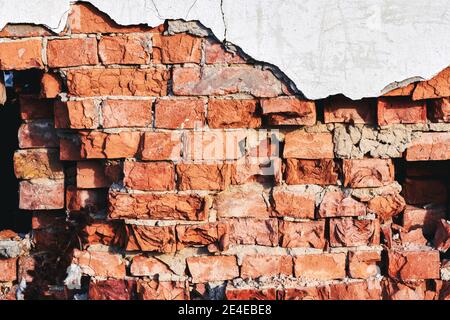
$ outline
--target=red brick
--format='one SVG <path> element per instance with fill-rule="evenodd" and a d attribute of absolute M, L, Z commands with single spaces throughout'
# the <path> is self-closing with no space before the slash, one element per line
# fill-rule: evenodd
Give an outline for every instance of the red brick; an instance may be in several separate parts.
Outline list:
<path fill-rule="evenodd" d="M 110 219 L 119 219 L 121 218 L 136 219 L 171 220 L 206 220 L 208 209 L 206 198 L 193 194 L 186 195 L 171 193 L 164 194 L 142 193 L 131 194 L 116 192 L 109 192 L 109 198 L 108 211 Z"/>
<path fill-rule="evenodd" d="M 402 280 L 439 279 L 440 263 L 439 252 L 434 250 L 419 250 L 415 251 L 411 250 L 390 250 L 388 253 L 388 273 L 390 277 Z"/>
<path fill-rule="evenodd" d="M 366 215 L 366 207 L 363 203 L 356 200 L 350 196 L 345 196 L 342 191 L 329 191 L 325 193 L 323 198 L 317 215 L 321 218 L 337 217 L 352 216 L 362 216 Z"/>
<path fill-rule="evenodd" d="M 85 129 L 94 129 L 99 127 L 99 118 L 98 109 L 96 101 L 89 99 L 90 100 L 72 101 L 62 102 L 60 101 L 56 102 L 54 111 L 55 115 L 55 128 Z"/>
<path fill-rule="evenodd" d="M 103 128 L 137 127 L 149 127 L 152 123 L 152 102 L 147 100 L 140 101 L 138 100 L 107 100 L 102 103 Z"/>
<path fill-rule="evenodd" d="M 208 246 L 208 251 L 213 252 L 225 250 L 228 245 L 227 240 L 228 224 L 220 223 L 210 223 L 194 225 L 176 225 L 177 241 L 177 250 L 180 250 L 186 247 Z"/>
<path fill-rule="evenodd" d="M 138 280 L 137 287 L 138 299 L 143 300 L 189 300 L 189 291 L 187 285 L 187 283 L 179 281 L 170 281 L 148 280 Z"/>
<path fill-rule="evenodd" d="M 394 181 L 394 166 L 391 159 L 372 159 L 350 160 L 344 159 L 343 163 L 344 185 L 348 187 L 356 188 L 379 187 L 390 184 Z"/>
<path fill-rule="evenodd" d="M 422 133 L 419 138 L 413 139 L 412 144 L 407 148 L 406 153 L 406 160 L 411 161 L 417 161 L 424 160 L 422 161 L 437 160 L 446 160 L 450 159 L 450 132 L 432 132 L 428 133 Z"/>
<path fill-rule="evenodd" d="M 19 192 L 20 196 L 19 203 L 19 208 L 26 210 L 45 210 L 60 209 L 64 208 L 64 180 L 35 180 L 31 181 L 21 181 L 19 184 Z"/>
<path fill-rule="evenodd" d="M 126 280 L 112 279 L 97 281 L 91 279 L 89 283 L 88 300 L 131 300 L 135 297 L 136 285 L 134 280 Z"/>
<path fill-rule="evenodd" d="M 440 98 L 442 99 L 429 100 L 428 103 L 428 116 L 431 121 L 436 122 L 450 122 L 450 98 Z"/>
<path fill-rule="evenodd" d="M 274 125 L 306 125 L 310 126 L 316 124 L 316 109 L 314 101 L 305 100 L 294 97 L 277 97 L 279 98 L 265 99 L 261 101 L 262 113 L 267 116 L 269 124 Z"/>
<path fill-rule="evenodd" d="M 261 189 L 253 188 L 249 185 L 239 188 L 235 188 L 219 193 L 214 200 L 214 208 L 216 209 L 218 217 L 235 217 L 242 218 L 246 217 L 265 218 L 269 218 L 269 209 L 264 195 Z"/>
<path fill-rule="evenodd" d="M 40 39 L 36 40 L 19 40 L 4 42 L 0 43 L 0 70 L 24 70 L 32 68 L 37 68 L 41 69 L 44 67 L 42 57 L 42 40 Z"/>
<path fill-rule="evenodd" d="M 195 283 L 229 280 L 234 278 L 239 277 L 239 270 L 235 256 L 201 256 L 199 257 L 190 257 L 186 259 L 187 265 L 189 272 L 192 277 L 192 282 Z"/>
<path fill-rule="evenodd" d="M 19 148 L 23 149 L 30 148 L 51 148 L 58 147 L 59 143 L 55 132 L 53 123 L 51 121 L 43 120 L 36 120 L 25 123 L 20 126 L 18 134 L 19 144 Z"/>
<path fill-rule="evenodd" d="M 405 207 L 405 201 L 403 197 L 397 193 L 387 193 L 375 197 L 370 200 L 367 207 L 369 212 L 376 213 L 379 218 L 383 221 L 389 221 L 403 211 Z"/>
<path fill-rule="evenodd" d="M 20 94 L 19 97 L 20 113 L 21 119 L 25 120 L 46 119 L 53 119 L 53 100 L 49 99 L 42 99 L 36 95 Z"/>
<path fill-rule="evenodd" d="M 207 118 L 209 127 L 212 128 L 257 128 L 261 126 L 261 118 L 258 111 L 257 101 L 250 99 L 210 99 L 208 102 L 208 114 Z"/>
<path fill-rule="evenodd" d="M 410 281 L 403 283 L 397 280 L 393 279 L 386 278 L 382 280 L 383 295 L 383 299 L 390 300 L 424 300 L 426 291 L 426 285 L 425 281 Z"/>
<path fill-rule="evenodd" d="M 152 39 L 153 41 L 153 55 L 152 57 L 153 63 L 173 64 L 184 63 L 200 63 L 202 46 L 202 40 L 203 39 L 186 34 L 177 34 L 168 36 L 164 36 L 159 34 L 154 34 Z"/>
<path fill-rule="evenodd" d="M 366 279 L 373 276 L 377 275 L 379 272 L 377 265 L 381 260 L 381 252 L 377 251 L 349 251 L 349 260 L 348 264 L 349 276 L 352 278 L 357 278 Z"/>
<path fill-rule="evenodd" d="M 407 205 L 404 210 L 403 215 L 403 227 L 407 230 L 411 230 L 415 228 L 419 228 L 423 231 L 425 235 L 434 235 L 436 228 L 439 223 L 440 219 L 445 218 L 446 214 L 446 210 L 444 206 L 440 206 L 429 208 L 423 208 L 410 205 Z"/>
<path fill-rule="evenodd" d="M 309 248 L 314 248 L 321 249 L 325 247 L 325 220 L 295 222 L 280 220 L 278 225 L 279 229 L 279 244 L 281 247 L 290 248 L 300 247 Z"/>
<path fill-rule="evenodd" d="M 98 46 L 99 55 L 101 60 L 104 65 L 115 64 L 137 64 L 135 65 L 149 64 L 150 60 L 151 44 L 151 36 L 147 34 L 133 34 L 131 35 L 102 36 L 100 40 Z"/>
<path fill-rule="evenodd" d="M 421 229 L 409 230 L 408 231 L 400 229 L 398 235 L 399 233 L 399 240 L 402 246 L 408 247 L 409 246 L 426 246 L 428 240 L 425 238 Z"/>
<path fill-rule="evenodd" d="M 439 180 L 423 180 L 406 178 L 403 187 L 403 192 L 406 202 L 406 203 L 414 205 L 423 204 L 446 204 L 448 199 L 447 193 L 448 191 L 445 184 Z"/>
<path fill-rule="evenodd" d="M 318 285 L 320 286 L 298 287 L 290 287 L 282 289 L 277 292 L 278 296 L 278 300 L 325 300 L 329 299 L 329 285 Z"/>
<path fill-rule="evenodd" d="M 284 168 L 284 176 L 287 184 L 291 185 L 302 184 L 336 185 L 338 181 L 337 167 L 333 159 L 309 160 L 291 159 L 287 159 Z"/>
<path fill-rule="evenodd" d="M 158 226 L 134 225 L 127 225 L 127 240 L 126 251 L 144 251 L 166 253 L 172 253 L 176 251 L 175 226 L 160 227 Z"/>
<path fill-rule="evenodd" d="M 228 164 L 193 164 L 181 163 L 176 166 L 178 188 L 181 190 L 224 190 L 229 185 L 231 176 L 231 166 Z"/>
<path fill-rule="evenodd" d="M 93 188 L 108 188 L 112 183 L 105 175 L 105 168 L 103 163 L 99 161 L 81 161 L 77 163 L 77 187 L 86 189 Z"/>
<path fill-rule="evenodd" d="M 108 222 L 100 220 L 91 222 L 83 228 L 80 236 L 82 241 L 85 245 L 86 248 L 92 245 L 99 244 L 116 247 L 123 247 L 125 240 L 125 231 L 121 222 L 122 221 L 106 221 Z"/>
<path fill-rule="evenodd" d="M 404 124 L 413 123 L 425 123 L 427 119 L 426 101 L 413 101 L 408 97 L 390 97 L 388 98 L 379 98 L 377 108 L 378 119 L 378 123 L 380 126 L 400 123 Z"/>
<path fill-rule="evenodd" d="M 133 258 L 130 269 L 130 273 L 134 276 L 141 276 L 164 275 L 169 275 L 173 273 L 167 264 L 158 259 L 154 257 L 149 257 L 142 255 L 138 255 Z"/>
<path fill-rule="evenodd" d="M 323 253 L 321 254 L 313 254 L 294 256 L 294 271 L 296 277 L 301 277 L 305 279 L 316 280 L 326 280 L 341 279 L 345 278 L 346 257 L 346 253 Z"/>
<path fill-rule="evenodd" d="M 40 92 L 41 97 L 48 98 L 55 98 L 61 93 L 63 89 L 62 87 L 63 85 L 61 77 L 58 74 L 54 73 L 46 73 L 42 76 L 41 83 L 41 94 Z"/>
<path fill-rule="evenodd" d="M 427 81 L 418 82 L 413 92 L 412 96 L 413 100 L 419 100 L 433 98 L 447 97 L 450 96 L 450 87 L 449 83 L 450 75 L 450 69 L 448 66 L 431 79 Z"/>
<path fill-rule="evenodd" d="M 295 192 L 294 190 L 284 189 L 277 187 L 272 190 L 272 196 L 274 205 L 274 209 L 278 217 L 284 217 L 284 216 L 301 219 L 314 219 L 315 205 L 315 197 L 304 193 Z"/>
<path fill-rule="evenodd" d="M 69 39 L 57 39 L 49 40 L 47 44 L 47 62 L 49 67 L 54 68 L 87 65 L 94 65 L 98 63 L 97 44 L 97 38 L 71 38 Z"/>
<path fill-rule="evenodd" d="M 84 274 L 91 276 L 104 277 L 109 277 L 119 279 L 123 279 L 126 275 L 126 268 L 124 259 L 119 255 L 106 252 L 82 251 L 75 249 L 73 253 L 73 258 L 72 263 L 79 266 Z"/>
<path fill-rule="evenodd" d="M 187 160 L 233 160 L 243 157 L 243 152 L 242 147 L 247 138 L 247 132 L 243 130 L 241 131 L 199 131 L 189 132 L 185 137 L 185 141 L 183 153 L 183 157 Z"/>
<path fill-rule="evenodd" d="M 378 280 L 371 280 L 370 282 L 366 281 L 360 282 L 342 283 L 330 284 L 330 300 L 381 300 L 381 286 Z"/>
<path fill-rule="evenodd" d="M 125 161 L 124 166 L 124 182 L 125 186 L 132 189 L 143 190 L 161 191 L 174 190 L 175 188 L 175 172 L 174 165 L 169 162 L 139 162 Z"/>
<path fill-rule="evenodd" d="M 209 40 L 207 40 L 205 44 L 205 62 L 208 64 L 240 64 L 245 63 L 245 59 L 238 54 L 233 52 L 228 51 L 224 48 L 223 44 Z"/>
<path fill-rule="evenodd" d="M 123 131 L 116 133 L 107 133 L 99 131 L 92 131 L 90 132 L 84 132 L 80 134 L 81 152 L 81 157 L 87 159 L 104 158 L 108 158 L 112 159 L 117 158 L 121 158 L 136 157 L 140 143 L 141 133 L 136 131 Z"/>
<path fill-rule="evenodd" d="M 450 223 L 444 219 L 441 219 L 438 225 L 437 226 L 436 232 L 434 238 L 434 244 L 437 249 L 445 253 L 450 247 Z"/>
<path fill-rule="evenodd" d="M 65 135 L 60 137 L 59 142 L 59 146 L 60 154 L 59 156 L 61 161 L 74 161 L 81 160 L 81 153 L 80 149 L 81 149 L 79 136 L 75 135 Z"/>
<path fill-rule="evenodd" d="M 224 219 L 220 221 L 226 221 L 229 225 L 229 240 L 231 244 L 244 245 L 252 245 L 271 246 L 273 247 L 278 245 L 278 224 L 277 219 L 259 219 L 249 218 L 245 219 L 241 218 L 239 219 Z"/>
<path fill-rule="evenodd" d="M 293 276 L 293 262 L 291 256 L 281 255 L 269 255 L 257 254 L 259 255 L 246 256 L 243 258 L 241 268 L 241 277 L 245 279 L 246 278 L 251 278 L 255 279 L 262 276 L 272 277 L 280 275 Z"/>
<path fill-rule="evenodd" d="M 317 159 L 330 159 L 334 158 L 334 147 L 331 133 L 310 133 L 303 131 L 298 130 L 287 133 L 285 136 L 285 142 L 283 156 L 285 158 Z"/>
<path fill-rule="evenodd" d="M 17 258 L 11 258 L 9 259 L 0 259 L 0 282 L 11 282 L 16 280 L 17 278 Z"/>
<path fill-rule="evenodd" d="M 372 99 L 353 100 L 341 95 L 328 98 L 324 101 L 324 119 L 325 123 L 342 123 L 365 124 L 373 124 L 375 119 L 375 105 Z"/>
<path fill-rule="evenodd" d="M 43 178 L 60 179 L 64 178 L 64 174 L 62 164 L 59 160 L 59 152 L 55 149 L 31 149 L 27 150 L 19 150 L 14 153 L 14 173 L 18 179 L 34 179 Z"/>
<path fill-rule="evenodd" d="M 248 67 L 192 67 L 186 68 L 176 67 L 173 72 L 173 91 L 175 95 L 223 95 L 239 93 L 247 93 L 257 97 L 274 97 L 282 94 L 282 83 L 275 77 L 271 71 Z"/>
<path fill-rule="evenodd" d="M 178 160 L 181 156 L 181 135 L 177 132 L 145 132 L 143 138 L 143 149 L 141 155 L 142 160 Z"/>
<path fill-rule="evenodd" d="M 364 246 L 378 245 L 380 242 L 380 226 L 378 220 L 360 220 L 348 217 L 344 218 L 336 218 L 330 220 L 330 245 L 333 247 L 341 247 Z"/>
<path fill-rule="evenodd" d="M 175 99 L 172 98 L 168 99 L 157 99 L 155 105 L 155 128 L 176 129 L 184 129 L 203 128 L 205 121 L 205 100 L 201 99 Z"/>
<path fill-rule="evenodd" d="M 169 75 L 168 71 L 163 68 L 136 69 L 128 68 L 110 69 L 95 68 L 91 69 L 73 69 L 67 71 L 67 78 L 68 94 L 75 96 L 103 96 L 107 95 L 126 96 L 162 96 L 167 95 L 167 87 Z"/>
<path fill-rule="evenodd" d="M 28 37 L 32 37 L 49 36 L 53 35 L 46 27 L 39 25 L 23 24 L 7 23 L 0 31 L 0 37 L 10 37 L 15 38 Z"/>
<path fill-rule="evenodd" d="M 276 300 L 276 289 L 274 288 L 252 289 L 240 288 L 234 288 L 228 285 L 225 292 L 225 296 L 227 300 Z"/>
<path fill-rule="evenodd" d="M 37 211 L 33 213 L 31 221 L 31 226 L 33 230 L 52 228 L 64 228 L 66 224 L 66 215 L 62 212 L 55 213 L 54 211 Z M 0 238 L 1 240 L 1 235 Z"/>
<path fill-rule="evenodd" d="M 393 89 L 382 95 L 384 96 L 411 96 L 415 88 L 416 84 L 416 83 L 412 82 L 414 83 L 410 83 L 402 87 L 393 88 Z"/>

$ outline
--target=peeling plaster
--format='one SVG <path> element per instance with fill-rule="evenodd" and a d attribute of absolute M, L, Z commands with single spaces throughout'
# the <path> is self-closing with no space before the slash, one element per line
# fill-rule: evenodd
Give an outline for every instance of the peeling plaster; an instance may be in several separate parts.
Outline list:
<path fill-rule="evenodd" d="M 167 19 L 197 20 L 212 31 L 217 38 L 233 43 L 253 58 L 276 66 L 295 83 L 298 89 L 308 98 L 317 99 L 340 93 L 354 99 L 379 96 L 388 84 L 390 88 L 407 84 L 406 79 L 430 78 L 449 65 L 450 47 L 450 2 L 445 0 L 345 0 L 244 0 L 123 0 L 119 1 L 103 0 L 90 0 L 92 4 L 122 25 L 146 23 L 151 26 L 159 25 Z M 69 0 L 32 0 L 22 1 L 0 0 L 0 28 L 9 23 L 27 23 L 42 24 L 57 32 L 63 30 L 69 9 Z"/>

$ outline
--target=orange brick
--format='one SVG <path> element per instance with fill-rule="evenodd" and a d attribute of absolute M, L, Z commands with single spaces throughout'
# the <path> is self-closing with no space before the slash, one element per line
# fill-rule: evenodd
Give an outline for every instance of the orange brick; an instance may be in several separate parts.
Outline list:
<path fill-rule="evenodd" d="M 187 265 L 189 272 L 192 277 L 192 282 L 197 283 L 213 281 L 218 281 L 229 280 L 239 276 L 239 269 L 237 264 L 237 260 L 235 256 L 202 256 L 198 257 L 190 257 L 186 259 Z"/>
<path fill-rule="evenodd" d="M 100 40 L 98 49 L 100 58 L 103 64 L 107 65 L 112 64 L 147 64 L 150 62 L 151 42 L 151 36 L 147 34 L 135 34 L 131 35 L 103 36 Z"/>
<path fill-rule="evenodd" d="M 427 112 L 426 105 L 425 101 L 414 101 L 407 97 L 383 97 L 378 99 L 377 111 L 378 115 L 378 124 L 381 125 L 397 124 L 398 123 L 406 124 L 411 123 L 425 123 L 427 120 Z"/>
<path fill-rule="evenodd" d="M 310 133 L 303 131 L 298 130 L 287 133 L 285 136 L 285 142 L 283 156 L 285 158 L 317 159 L 330 159 L 334 158 L 334 147 L 331 133 Z"/>
<path fill-rule="evenodd" d="M 98 63 L 97 44 L 97 38 L 71 38 L 69 39 L 59 39 L 49 40 L 47 44 L 47 62 L 49 67 L 54 68 L 88 65 L 94 65 Z"/>
<path fill-rule="evenodd" d="M 156 128 L 175 129 L 190 129 L 203 127 L 205 122 L 205 100 L 201 99 L 174 99 L 157 99 L 155 105 L 155 124 Z"/>
<path fill-rule="evenodd" d="M 103 128 L 136 127 L 146 127 L 151 126 L 152 120 L 152 101 L 146 100 L 107 100 L 102 103 Z"/>
<path fill-rule="evenodd" d="M 124 185 L 132 189 L 143 190 L 161 191 L 174 190 L 175 186 L 175 172 L 174 165 L 169 162 L 141 162 L 125 161 L 124 166 Z"/>
<path fill-rule="evenodd" d="M 32 68 L 37 68 L 42 69 L 44 66 L 42 58 L 42 40 L 18 40 L 0 43 L 0 70 L 24 70 Z"/>
<path fill-rule="evenodd" d="M 63 102 L 59 101 L 55 103 L 54 109 L 55 119 L 55 128 L 85 129 L 93 129 L 98 128 L 99 124 L 99 117 L 97 105 L 96 101 L 89 99 L 88 100 L 76 101 L 71 101 Z"/>
<path fill-rule="evenodd" d="M 177 34 L 168 36 L 164 36 L 159 34 L 153 34 L 153 63 L 173 64 L 182 63 L 200 63 L 201 57 L 201 48 L 202 42 L 201 38 L 196 37 L 186 34 Z"/>
<path fill-rule="evenodd" d="M 208 103 L 208 124 L 210 128 L 257 128 L 261 126 L 261 118 L 258 111 L 257 101 L 248 99 L 247 100 L 229 99 L 210 99 Z"/>
<path fill-rule="evenodd" d="M 323 253 L 321 254 L 313 254 L 294 256 L 294 269 L 296 277 L 301 277 L 305 279 L 316 280 L 326 280 L 341 279 L 345 278 L 346 272 L 345 273 L 346 265 L 346 253 Z"/>
<path fill-rule="evenodd" d="M 111 182 L 105 175 L 105 167 L 103 163 L 99 161 L 81 161 L 77 163 L 77 187 L 86 189 L 95 188 L 107 188 L 111 186 Z"/>

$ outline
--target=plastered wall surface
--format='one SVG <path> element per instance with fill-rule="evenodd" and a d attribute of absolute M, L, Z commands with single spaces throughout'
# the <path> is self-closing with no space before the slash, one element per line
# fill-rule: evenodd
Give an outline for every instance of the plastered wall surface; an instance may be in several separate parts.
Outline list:
<path fill-rule="evenodd" d="M 197 20 L 212 30 L 220 40 L 225 39 L 238 46 L 255 59 L 276 65 L 294 82 L 299 90 L 309 99 L 317 99 L 340 93 L 354 99 L 378 96 L 386 85 L 413 77 L 430 78 L 449 64 L 450 40 L 449 2 L 444 0 L 433 1 L 419 0 L 398 0 L 394 1 L 368 0 L 331 1 L 323 0 L 248 0 L 244 1 L 234 0 L 126 0 L 122 1 L 92 0 L 89 1 L 121 25 L 147 23 L 152 26 L 157 26 L 167 19 Z M 62 31 L 69 9 L 69 0 L 38 0 L 20 1 L 0 0 L 0 28 L 7 23 L 29 23 L 44 24 L 56 31 Z"/>

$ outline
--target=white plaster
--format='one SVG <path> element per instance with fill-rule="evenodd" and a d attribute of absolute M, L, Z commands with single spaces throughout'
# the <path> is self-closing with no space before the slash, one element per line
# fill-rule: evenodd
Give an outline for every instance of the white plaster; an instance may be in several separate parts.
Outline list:
<path fill-rule="evenodd" d="M 147 23 L 153 27 L 168 19 L 197 20 L 210 29 L 221 40 L 225 39 L 240 47 L 255 59 L 275 65 L 290 78 L 307 97 L 313 99 L 322 98 L 332 94 L 342 93 L 354 99 L 379 95 L 385 86 L 391 83 L 418 76 L 428 79 L 450 64 L 450 1 L 444 0 L 244 0 L 93 0 L 89 1 L 121 24 Z M 69 5 L 69 0 L 30 0 L 24 1 L 0 0 L 0 28 L 9 22 L 43 24 L 58 32 L 63 28 Z"/>

